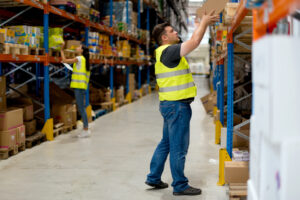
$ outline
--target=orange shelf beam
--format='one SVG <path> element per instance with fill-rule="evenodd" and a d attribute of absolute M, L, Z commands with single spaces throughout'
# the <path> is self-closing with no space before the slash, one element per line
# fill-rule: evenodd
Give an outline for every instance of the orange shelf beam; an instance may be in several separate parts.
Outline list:
<path fill-rule="evenodd" d="M 268 27 L 272 27 L 273 26 L 281 19 L 294 12 L 298 9 L 300 8 L 300 0 L 273 0 L 272 5 L 272 9 L 267 14 L 264 12 L 268 12 L 268 6 L 267 2 L 260 8 L 253 11 L 254 23 L 254 39 L 256 40 L 266 34 L 266 31 Z M 265 17 L 268 16 L 267 18 Z"/>
<path fill-rule="evenodd" d="M 241 0 L 237 9 L 237 11 L 234 17 L 233 18 L 231 25 L 231 26 L 228 32 L 229 32 L 229 34 L 235 33 L 234 32 L 238 27 L 246 15 L 248 14 L 249 10 L 244 6 L 246 6 L 246 2 L 245 0 Z"/>
<path fill-rule="evenodd" d="M 15 0 L 13 1 L 17 2 L 33 7 L 43 10 L 44 8 L 44 4 L 41 3 L 37 1 L 33 0 Z"/>
<path fill-rule="evenodd" d="M 4 54 L 0 54 L 0 61 L 3 62 L 13 62 L 17 63 L 22 62 L 29 62 L 40 63 L 45 62 L 46 58 L 46 56 L 30 55 L 16 55 Z"/>

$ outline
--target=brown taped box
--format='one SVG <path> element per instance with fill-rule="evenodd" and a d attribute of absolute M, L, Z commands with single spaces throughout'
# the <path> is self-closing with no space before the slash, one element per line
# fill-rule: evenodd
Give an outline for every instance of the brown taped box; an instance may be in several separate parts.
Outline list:
<path fill-rule="evenodd" d="M 17 136 L 17 128 L 15 128 L 13 129 L 4 131 L 0 131 L 0 150 L 6 150 L 14 148 L 16 144 Z"/>
<path fill-rule="evenodd" d="M 6 77 L 4 76 L 0 76 L 0 96 L 4 96 L 6 93 Z"/>
<path fill-rule="evenodd" d="M 25 144 L 25 126 L 23 125 L 19 127 L 18 126 L 17 131 L 16 143 L 19 147 L 21 144 Z"/>
<path fill-rule="evenodd" d="M 5 94 L 4 96 L 0 96 L 0 111 L 5 111 L 7 108 L 7 102 Z"/>
<path fill-rule="evenodd" d="M 104 95 L 104 102 L 111 102 L 111 92 L 109 91 L 107 92 L 105 92 Z"/>
<path fill-rule="evenodd" d="M 11 99 L 9 101 L 9 105 L 11 106 L 18 107 L 23 109 L 23 120 L 26 121 L 31 121 L 34 117 L 34 112 L 33 103 L 31 99 L 30 98 L 26 98 L 22 97 L 21 98 L 17 98 Z"/>
<path fill-rule="evenodd" d="M 210 1 L 206 1 L 198 10 L 197 8 L 197 16 L 201 18 L 205 12 L 208 14 L 212 11 L 214 10 L 216 15 L 217 15 L 224 10 L 224 9 L 226 5 L 229 0 L 208 0 Z"/>
<path fill-rule="evenodd" d="M 63 123 L 67 126 L 72 125 L 73 117 L 72 118 L 73 112 L 72 113 L 73 105 L 71 104 L 55 104 L 53 105 L 52 106 L 52 114 L 54 121 L 55 125 L 57 123 Z"/>
<path fill-rule="evenodd" d="M 117 90 L 116 91 L 116 102 L 119 103 L 123 103 L 124 101 L 124 91 L 123 87 Z"/>
<path fill-rule="evenodd" d="M 77 108 L 75 104 L 74 104 L 72 108 L 72 123 L 74 126 L 77 122 Z"/>
<path fill-rule="evenodd" d="M 224 174 L 225 176 L 225 182 L 229 184 L 232 183 L 246 183 L 249 178 L 249 162 L 241 161 L 226 161 L 225 164 Z"/>
<path fill-rule="evenodd" d="M 208 113 L 213 111 L 213 105 L 212 100 L 210 95 L 211 94 L 207 95 L 201 98 L 201 101 L 203 105 L 206 112 Z"/>
<path fill-rule="evenodd" d="M 81 42 L 76 40 L 68 40 L 67 39 L 65 48 L 67 49 L 71 49 L 75 50 L 75 48 L 80 46 L 81 44 Z"/>
<path fill-rule="evenodd" d="M 5 43 L 5 33 L 0 33 L 0 43 L 3 44 Z"/>
<path fill-rule="evenodd" d="M 35 119 L 27 122 L 24 122 L 24 124 L 26 128 L 26 136 L 29 136 L 36 132 L 36 121 Z"/>
<path fill-rule="evenodd" d="M 7 111 L 0 111 L 0 131 L 4 131 L 18 127 L 22 125 L 23 123 L 23 109 L 19 108 L 8 108 Z"/>
<path fill-rule="evenodd" d="M 247 140 L 234 134 L 233 137 L 233 146 L 234 148 L 243 147 L 247 147 L 245 148 L 249 147 L 249 140 Z M 246 135 L 246 136 L 250 136 L 250 124 L 248 124 L 240 128 L 239 132 L 240 132 Z"/>

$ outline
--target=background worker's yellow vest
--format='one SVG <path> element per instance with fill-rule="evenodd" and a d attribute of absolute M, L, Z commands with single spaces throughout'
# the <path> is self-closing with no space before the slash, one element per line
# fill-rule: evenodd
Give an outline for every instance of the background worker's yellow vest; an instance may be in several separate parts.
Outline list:
<path fill-rule="evenodd" d="M 70 86 L 71 88 L 82 89 L 86 90 L 88 86 L 90 74 L 90 72 L 86 70 L 86 60 L 83 55 L 82 57 L 81 55 L 81 66 L 77 66 L 77 63 L 74 63 L 73 66 L 73 71 L 71 79 L 71 84 Z"/>
<path fill-rule="evenodd" d="M 159 86 L 159 97 L 160 101 L 173 101 L 185 99 L 195 97 L 197 93 L 197 91 L 192 75 L 190 71 L 189 66 L 185 58 L 182 57 L 179 64 L 174 68 L 169 68 L 164 65 L 160 60 L 163 50 L 167 48 L 167 47 L 171 45 L 163 45 L 155 50 L 156 56 L 155 72 L 158 86 Z"/>

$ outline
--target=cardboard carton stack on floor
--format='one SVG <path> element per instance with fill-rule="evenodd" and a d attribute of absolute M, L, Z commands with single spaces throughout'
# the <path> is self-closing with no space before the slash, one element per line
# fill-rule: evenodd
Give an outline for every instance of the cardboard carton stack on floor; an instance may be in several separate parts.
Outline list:
<path fill-rule="evenodd" d="M 77 121 L 77 112 L 76 105 L 74 104 L 53 104 L 51 110 L 55 125 L 57 123 L 63 123 L 66 127 L 75 125 Z"/>
<path fill-rule="evenodd" d="M 1 111 L 0 114 L 0 151 L 4 151 L 4 152 L 8 151 L 13 150 L 16 152 L 18 151 L 18 147 L 25 145 L 25 127 L 23 124 L 23 109 L 19 108 L 9 108 L 5 111 Z"/>

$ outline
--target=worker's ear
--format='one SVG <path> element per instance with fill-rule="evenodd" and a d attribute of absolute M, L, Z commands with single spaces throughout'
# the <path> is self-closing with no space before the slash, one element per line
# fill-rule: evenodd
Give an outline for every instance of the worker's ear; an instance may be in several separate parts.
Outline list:
<path fill-rule="evenodd" d="M 168 40 L 168 36 L 165 34 L 163 34 L 162 37 L 162 41 L 164 41 Z"/>

